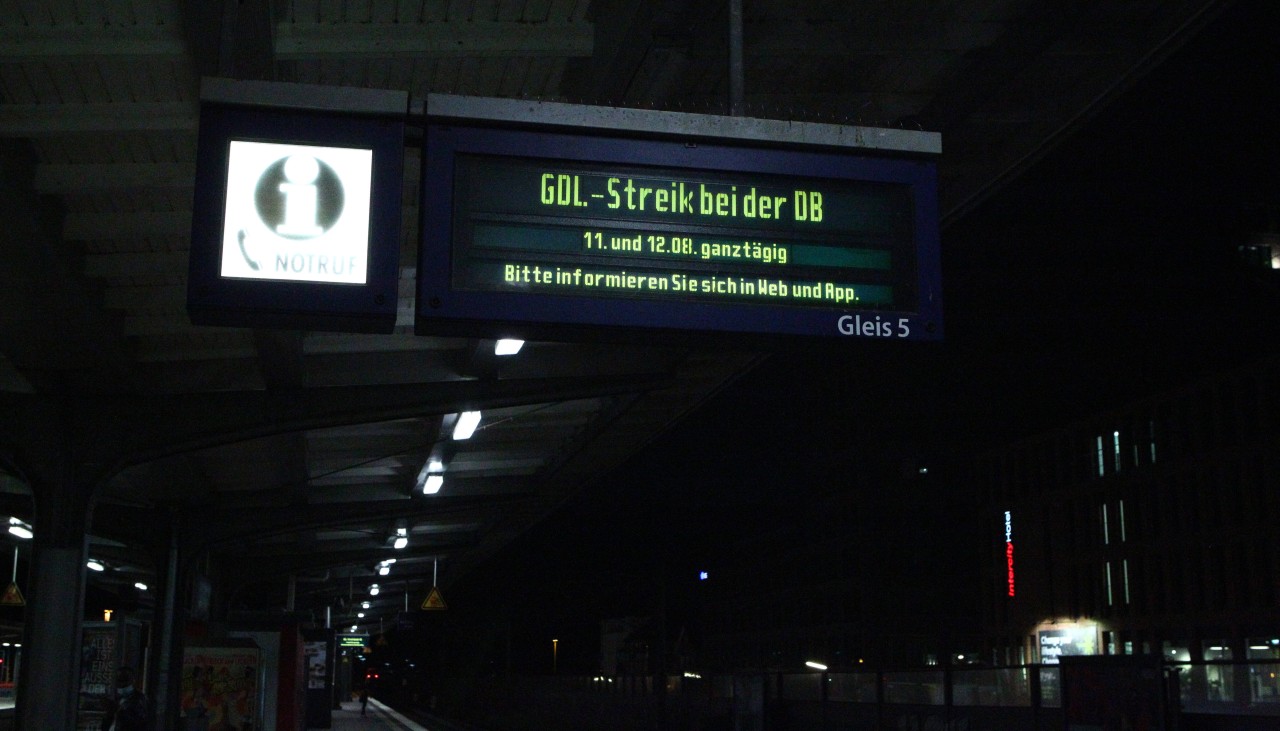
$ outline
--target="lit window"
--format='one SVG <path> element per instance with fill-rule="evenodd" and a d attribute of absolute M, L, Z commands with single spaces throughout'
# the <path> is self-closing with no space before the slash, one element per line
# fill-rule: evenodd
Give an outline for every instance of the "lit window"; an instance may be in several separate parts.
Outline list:
<path fill-rule="evenodd" d="M 1097 472 L 1098 476 L 1103 476 L 1105 473 L 1105 455 L 1102 435 L 1096 438 L 1096 458 Z"/>
<path fill-rule="evenodd" d="M 1120 431 L 1115 431 L 1113 434 L 1114 456 L 1115 471 L 1119 472 L 1121 468 L 1121 458 L 1120 435 Z"/>
<path fill-rule="evenodd" d="M 1120 542 L 1127 542 L 1126 518 L 1125 513 L 1125 507 L 1123 499 L 1118 501 L 1118 518 L 1120 534 Z"/>
<path fill-rule="evenodd" d="M 1128 563 L 1127 559 L 1122 559 L 1122 576 L 1123 586 L 1124 602 L 1126 605 L 1131 603 L 1129 577 Z"/>
<path fill-rule="evenodd" d="M 1113 606 L 1114 604 L 1111 570 L 1111 562 L 1107 561 L 1104 566 L 1104 575 L 1107 606 Z"/>
<path fill-rule="evenodd" d="M 1103 537 L 1103 545 L 1109 545 L 1109 522 L 1107 505 L 1104 503 L 1101 507 L 1101 518 Z"/>

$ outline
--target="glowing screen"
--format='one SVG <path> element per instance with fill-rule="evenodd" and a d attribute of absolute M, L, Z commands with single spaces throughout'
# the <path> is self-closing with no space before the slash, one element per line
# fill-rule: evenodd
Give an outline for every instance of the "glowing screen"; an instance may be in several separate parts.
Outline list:
<path fill-rule="evenodd" d="M 937 339 L 941 337 L 935 166 L 930 160 L 869 157 L 827 150 L 769 149 L 448 127 L 428 128 L 425 159 L 423 248 L 420 255 L 418 331 L 439 332 L 452 321 L 702 332 L 721 331 L 768 335 L 813 335 L 859 339 Z"/>
<path fill-rule="evenodd" d="M 225 208 L 221 240 L 220 273 L 222 277 L 365 285 L 367 278 L 373 150 L 232 140 L 229 148 Z"/>

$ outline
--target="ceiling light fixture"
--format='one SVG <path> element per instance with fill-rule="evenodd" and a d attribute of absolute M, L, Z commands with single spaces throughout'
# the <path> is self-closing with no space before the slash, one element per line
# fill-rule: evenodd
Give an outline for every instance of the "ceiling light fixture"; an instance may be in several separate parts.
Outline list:
<path fill-rule="evenodd" d="M 433 453 L 428 459 L 419 472 L 416 479 L 416 487 L 425 494 L 433 494 L 438 491 L 443 481 L 442 475 L 445 470 L 445 465 L 442 457 L 437 455 L 433 449 Z"/>
<path fill-rule="evenodd" d="M 443 475 L 439 474 L 429 474 L 422 483 L 422 494 L 427 495 L 435 494 L 440 491 L 443 485 L 444 479 Z"/>
<path fill-rule="evenodd" d="M 379 585 L 375 583 L 370 586 L 369 591 L 370 596 L 377 596 L 380 590 Z"/>
<path fill-rule="evenodd" d="M 86 563 L 87 568 L 96 572 L 101 572 L 105 570 L 105 565 L 98 561 L 94 559 L 89 559 Z"/>
<path fill-rule="evenodd" d="M 9 517 L 9 523 L 8 532 L 17 537 L 25 540 L 29 540 L 33 538 L 33 532 L 29 524 L 15 517 Z"/>
<path fill-rule="evenodd" d="M 506 356 L 518 354 L 526 341 L 518 339 L 499 339 L 495 344 L 494 354 L 498 356 Z"/>
<path fill-rule="evenodd" d="M 136 582 L 134 585 L 135 588 L 140 591 L 148 591 L 148 585 L 142 582 Z"/>
<path fill-rule="evenodd" d="M 465 440 L 470 438 L 476 430 L 481 420 L 482 415 L 482 411 L 465 411 L 459 415 L 452 434 L 454 440 Z"/>
<path fill-rule="evenodd" d="M 407 528 L 397 528 L 393 544 L 393 548 L 397 550 L 403 549 L 408 545 Z"/>

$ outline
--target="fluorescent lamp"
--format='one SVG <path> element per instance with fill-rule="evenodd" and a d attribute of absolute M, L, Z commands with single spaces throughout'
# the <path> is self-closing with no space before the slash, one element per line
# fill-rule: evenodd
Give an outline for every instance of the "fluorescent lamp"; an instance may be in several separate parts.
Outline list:
<path fill-rule="evenodd" d="M 91 559 L 87 561 L 86 566 L 89 569 L 97 572 L 101 572 L 105 570 L 105 566 L 97 560 Z"/>
<path fill-rule="evenodd" d="M 363 612 L 359 612 L 357 615 L 358 618 L 363 618 L 365 617 L 365 613 Z"/>
<path fill-rule="evenodd" d="M 427 476 L 423 484 L 423 494 L 435 494 L 439 492 L 443 485 L 444 479 L 443 475 L 437 474 L 432 474 Z"/>
<path fill-rule="evenodd" d="M 146 583 L 140 582 L 135 582 L 134 587 L 140 591 L 147 591 L 148 587 Z"/>
<path fill-rule="evenodd" d="M 33 538 L 33 533 L 29 524 L 15 517 L 10 517 L 8 532 L 13 535 L 24 540 L 28 540 Z"/>
<path fill-rule="evenodd" d="M 399 550 L 405 548 L 408 544 L 408 538 L 405 536 L 399 536 L 395 538 L 393 545 L 393 549 Z"/>
<path fill-rule="evenodd" d="M 523 346 L 525 341 L 517 339 L 499 339 L 495 345 L 495 355 L 500 356 L 514 355 L 518 353 Z"/>
<path fill-rule="evenodd" d="M 372 596 L 377 596 L 380 590 L 378 584 L 372 584 L 369 589 L 369 594 Z"/>
<path fill-rule="evenodd" d="M 467 411 L 460 414 L 455 424 L 452 436 L 454 440 L 465 440 L 470 438 L 476 430 L 481 420 L 481 411 Z"/>
<path fill-rule="evenodd" d="M 807 667 L 821 671 L 825 671 L 829 668 L 827 665 L 813 661 L 806 661 L 805 664 Z"/>
<path fill-rule="evenodd" d="M 380 565 L 378 569 L 378 575 L 383 576 L 387 576 L 390 572 L 390 566 L 386 565 Z"/>
<path fill-rule="evenodd" d="M 369 601 L 363 601 L 361 605 L 363 609 L 369 609 L 371 605 Z"/>
<path fill-rule="evenodd" d="M 432 475 L 441 475 L 445 470 L 445 465 L 441 458 L 436 456 L 429 457 L 420 470 L 416 478 L 416 484 L 418 488 L 424 488 L 426 484 Z"/>

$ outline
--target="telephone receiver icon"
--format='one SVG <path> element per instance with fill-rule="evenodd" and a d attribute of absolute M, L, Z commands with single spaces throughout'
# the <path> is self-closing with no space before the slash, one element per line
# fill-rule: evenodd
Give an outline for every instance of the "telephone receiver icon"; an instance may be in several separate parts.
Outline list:
<path fill-rule="evenodd" d="M 260 271 L 260 264 L 249 255 L 245 243 L 246 235 L 246 230 L 241 229 L 237 235 L 240 251 L 246 262 L 253 271 Z"/>

